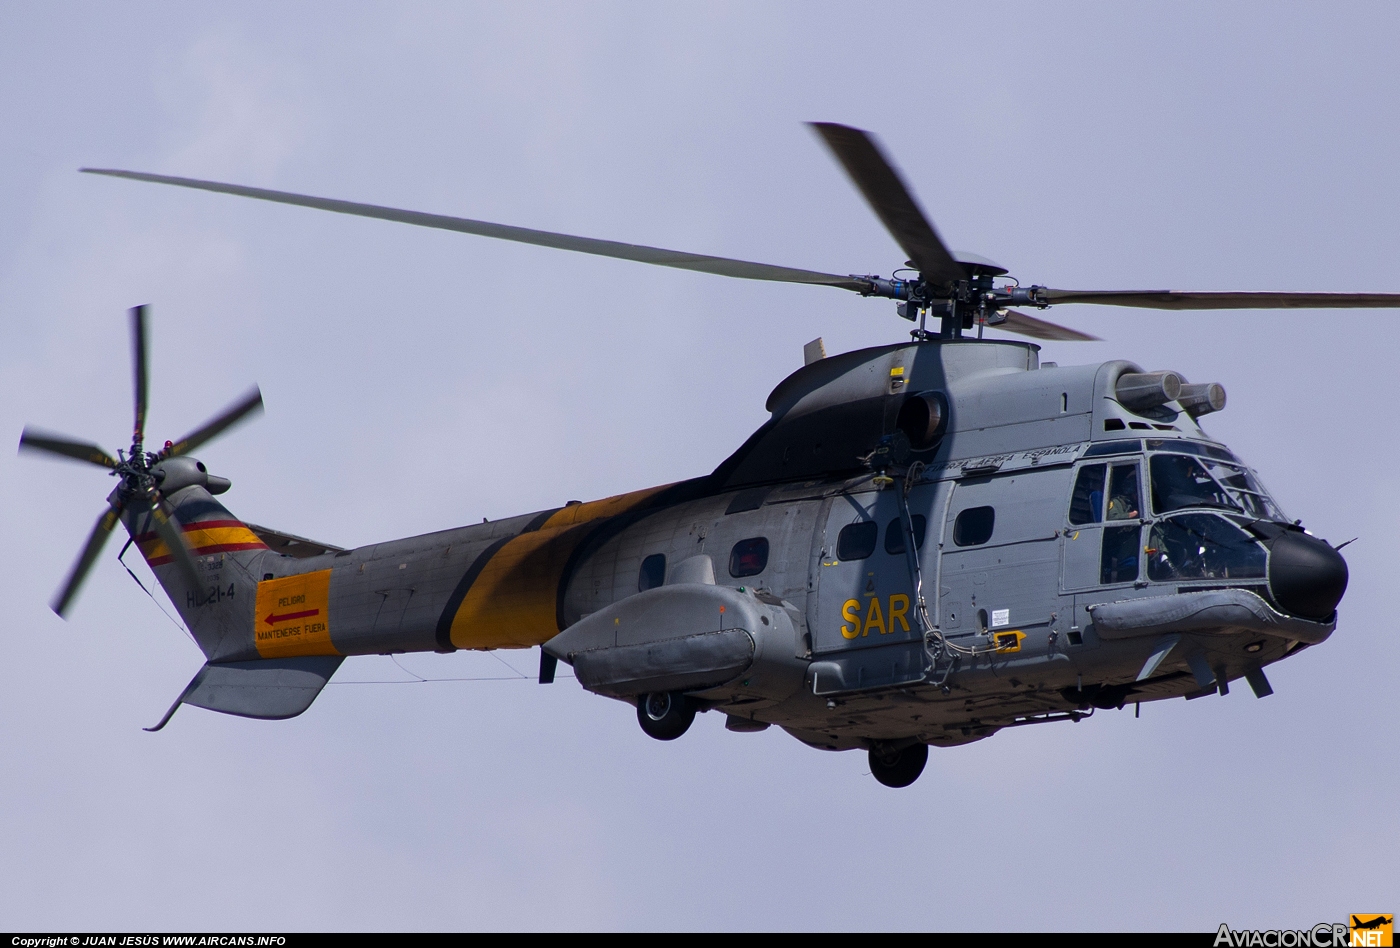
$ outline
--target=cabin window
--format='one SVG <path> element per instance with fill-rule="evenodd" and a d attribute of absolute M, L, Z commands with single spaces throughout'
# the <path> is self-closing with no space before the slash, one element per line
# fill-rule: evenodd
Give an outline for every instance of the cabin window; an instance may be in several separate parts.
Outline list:
<path fill-rule="evenodd" d="M 838 536 L 837 549 L 837 559 L 844 561 L 865 559 L 874 553 L 879 535 L 879 527 L 875 521 L 861 521 L 849 524 L 842 528 Z"/>
<path fill-rule="evenodd" d="M 642 562 L 639 572 L 638 587 L 639 591 L 646 591 L 664 585 L 666 566 L 666 555 L 657 553 L 647 556 Z"/>
<path fill-rule="evenodd" d="M 1266 551 L 1241 529 L 1219 517 L 1208 514 L 1183 514 L 1162 520 L 1151 527 L 1146 550 L 1149 580 L 1158 581 L 1208 579 L 1231 580 L 1245 578 L 1263 578 L 1266 574 Z"/>
<path fill-rule="evenodd" d="M 905 533 L 902 518 L 895 518 L 887 525 L 884 545 L 886 552 L 892 555 L 903 555 L 906 551 Z M 915 547 L 917 551 L 922 548 L 926 532 L 927 521 L 923 515 L 912 515 L 910 519 L 915 539 Z"/>
<path fill-rule="evenodd" d="M 953 534 L 954 544 L 961 547 L 984 544 L 992 537 L 995 521 L 995 510 L 990 505 L 965 509 L 959 513 L 955 521 Z"/>
<path fill-rule="evenodd" d="M 1104 585 L 1137 581 L 1139 573 L 1139 540 L 1142 529 L 1136 524 L 1132 526 L 1109 527 L 1104 529 L 1101 556 L 1101 581 Z"/>
<path fill-rule="evenodd" d="M 766 567 L 769 555 L 769 542 L 765 536 L 740 540 L 732 548 L 729 564 L 730 575 L 735 578 L 739 578 L 761 574 Z"/>
<path fill-rule="evenodd" d="M 1100 522 L 1102 510 L 1106 470 L 1106 465 L 1102 464 L 1086 465 L 1080 469 L 1072 496 L 1069 517 L 1069 522 L 1076 525 Z"/>

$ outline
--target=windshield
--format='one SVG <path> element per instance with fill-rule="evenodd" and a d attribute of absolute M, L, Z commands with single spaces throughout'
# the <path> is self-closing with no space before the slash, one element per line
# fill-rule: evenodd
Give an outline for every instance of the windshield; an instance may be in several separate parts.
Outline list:
<path fill-rule="evenodd" d="M 1153 511 L 1159 514 L 1189 507 L 1213 507 L 1238 511 L 1253 518 L 1280 521 L 1287 520 L 1252 472 L 1238 463 L 1229 463 L 1211 458 L 1180 455 L 1154 455 L 1151 460 Z"/>
<path fill-rule="evenodd" d="M 1146 550 L 1149 580 L 1161 582 L 1178 580 L 1262 578 L 1266 573 L 1266 554 L 1263 548 L 1238 527 L 1214 515 L 1198 513 L 1173 516 L 1152 525 Z"/>
<path fill-rule="evenodd" d="M 1184 455 L 1159 455 L 1152 456 L 1150 464 L 1152 483 L 1152 505 L 1154 513 L 1159 514 L 1190 507 L 1212 507 L 1240 511 L 1244 510 L 1210 474 L 1203 465 L 1203 459 Z"/>
<path fill-rule="evenodd" d="M 1227 490 L 1247 513 L 1252 517 L 1283 522 L 1287 520 L 1251 470 L 1242 466 L 1206 461 L 1205 463 L 1210 472 Z"/>

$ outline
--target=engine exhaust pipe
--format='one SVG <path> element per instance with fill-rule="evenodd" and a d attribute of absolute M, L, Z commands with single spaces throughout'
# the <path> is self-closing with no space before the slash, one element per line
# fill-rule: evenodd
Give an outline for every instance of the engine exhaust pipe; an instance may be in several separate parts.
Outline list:
<path fill-rule="evenodd" d="M 1183 384 L 1177 401 L 1185 412 L 1193 418 L 1222 410 L 1226 404 L 1226 391 L 1220 383 L 1202 383 L 1200 384 Z"/>
<path fill-rule="evenodd" d="M 1131 411 L 1139 412 L 1157 407 L 1176 400 L 1181 396 L 1185 382 L 1178 373 L 1167 371 L 1148 373 L 1127 373 L 1118 378 L 1115 388 L 1117 399 L 1121 405 Z"/>

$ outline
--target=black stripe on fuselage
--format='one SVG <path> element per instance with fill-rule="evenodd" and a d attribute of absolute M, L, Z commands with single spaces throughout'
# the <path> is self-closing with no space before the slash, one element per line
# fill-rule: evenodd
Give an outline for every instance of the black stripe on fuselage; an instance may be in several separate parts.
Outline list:
<path fill-rule="evenodd" d="M 683 503 L 713 494 L 711 475 L 677 483 L 646 501 L 644 505 L 634 510 L 597 521 L 596 525 L 574 549 L 560 574 L 556 592 L 556 624 L 561 631 L 566 627 L 564 609 L 565 595 L 569 582 L 580 563 L 610 539 L 646 517 Z"/>
<path fill-rule="evenodd" d="M 517 536 L 538 531 L 555 513 L 564 508 L 553 508 L 541 512 L 531 519 L 521 531 L 514 536 L 501 538 L 491 544 L 475 558 L 451 594 L 437 623 L 435 635 L 438 652 L 449 652 L 457 650 L 451 640 L 451 627 L 456 614 L 475 581 L 493 556 L 505 545 Z"/>
<path fill-rule="evenodd" d="M 438 620 L 435 637 L 438 652 L 449 652 L 457 650 L 451 639 L 451 630 L 453 619 L 474 582 L 490 560 L 500 549 L 515 537 L 511 536 L 498 539 L 477 556 L 455 588 Z"/>
<path fill-rule="evenodd" d="M 542 511 L 538 514 L 521 530 L 521 534 L 535 532 L 542 528 L 547 521 L 555 514 L 564 508 L 560 507 Z"/>

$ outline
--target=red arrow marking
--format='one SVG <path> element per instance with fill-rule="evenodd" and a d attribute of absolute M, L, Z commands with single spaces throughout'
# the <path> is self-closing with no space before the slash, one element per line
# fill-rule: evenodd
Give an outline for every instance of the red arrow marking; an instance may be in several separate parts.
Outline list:
<path fill-rule="evenodd" d="M 270 613 L 264 621 L 270 625 L 280 622 L 309 617 L 319 614 L 319 608 L 310 610 L 280 615 Z"/>

